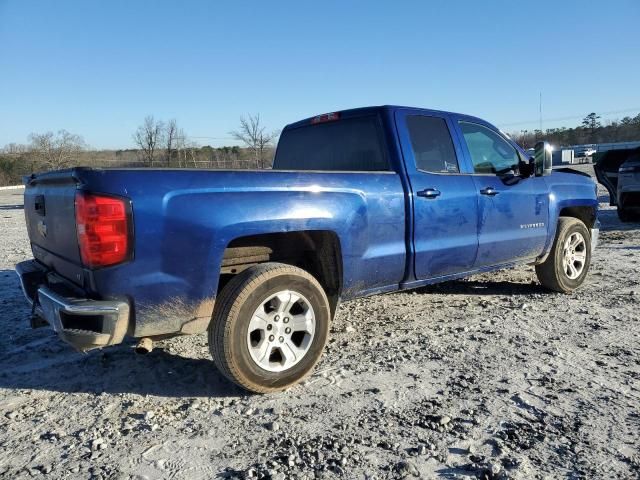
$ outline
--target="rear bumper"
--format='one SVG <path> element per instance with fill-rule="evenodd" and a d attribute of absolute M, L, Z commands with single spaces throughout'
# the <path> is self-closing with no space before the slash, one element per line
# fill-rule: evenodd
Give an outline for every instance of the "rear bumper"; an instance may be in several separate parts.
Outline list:
<path fill-rule="evenodd" d="M 41 265 L 34 261 L 26 261 L 16 265 L 16 271 L 20 279 L 21 286 L 27 300 L 32 306 L 34 315 L 49 324 L 62 340 L 83 351 L 121 343 L 128 329 L 130 314 L 130 308 L 128 302 L 116 300 L 93 300 L 72 294 L 60 283 L 50 281 L 46 271 Z"/>

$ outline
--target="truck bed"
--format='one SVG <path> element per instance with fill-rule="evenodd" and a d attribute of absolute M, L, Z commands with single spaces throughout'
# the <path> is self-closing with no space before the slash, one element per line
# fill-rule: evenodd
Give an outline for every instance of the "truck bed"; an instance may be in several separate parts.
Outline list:
<path fill-rule="evenodd" d="M 86 292 L 88 296 L 99 300 L 129 298 L 136 320 L 130 331 L 137 336 L 182 331 L 187 323 L 210 318 L 214 298 L 217 291 L 223 251 L 234 238 L 266 232 L 337 231 L 343 256 L 344 298 L 397 287 L 405 272 L 405 199 L 400 178 L 392 172 L 323 172 L 157 169 L 105 169 L 75 168 L 28 177 L 25 193 L 25 211 L 32 247 L 36 260 Z M 80 261 L 74 216 L 74 196 L 76 191 L 89 191 L 119 196 L 130 200 L 134 227 L 132 260 L 124 264 L 100 269 L 87 269 Z M 41 236 L 42 222 L 46 225 L 47 236 Z M 45 205 L 44 213 L 35 207 L 43 201 Z"/>

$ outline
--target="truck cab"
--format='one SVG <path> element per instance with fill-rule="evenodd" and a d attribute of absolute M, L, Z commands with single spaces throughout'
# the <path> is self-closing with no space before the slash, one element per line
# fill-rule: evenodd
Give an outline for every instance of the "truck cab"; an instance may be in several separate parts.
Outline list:
<path fill-rule="evenodd" d="M 415 282 L 468 272 L 502 264 L 535 260 L 546 246 L 549 215 L 549 190 L 543 176 L 520 177 L 518 173 L 521 166 L 529 167 L 529 158 L 502 133 L 482 120 L 464 115 L 409 109 L 400 109 L 395 112 L 403 158 L 412 195 L 413 217 L 412 233 L 414 254 Z"/>

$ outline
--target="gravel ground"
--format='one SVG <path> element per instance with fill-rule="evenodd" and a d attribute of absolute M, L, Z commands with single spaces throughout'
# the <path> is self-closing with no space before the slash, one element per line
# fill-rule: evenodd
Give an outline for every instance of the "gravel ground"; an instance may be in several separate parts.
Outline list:
<path fill-rule="evenodd" d="M 350 478 L 640 478 L 640 277 L 640 224 L 619 224 L 614 210 L 603 202 L 601 246 L 596 252 L 588 282 L 574 295 L 547 294 L 539 285 L 530 266 L 411 291 L 362 299 L 342 305 L 333 325 L 330 342 L 314 375 L 304 384 L 272 396 L 247 395 L 219 376 L 208 354 L 205 334 L 162 342 L 147 356 L 134 356 L 132 343 L 82 355 L 62 343 L 47 329 L 28 329 L 29 312 L 12 269 L 15 263 L 31 256 L 23 218 L 21 191 L 0 191 L 0 300 L 3 335 L 0 339 L 0 478 L 50 477 L 55 478 Z"/>

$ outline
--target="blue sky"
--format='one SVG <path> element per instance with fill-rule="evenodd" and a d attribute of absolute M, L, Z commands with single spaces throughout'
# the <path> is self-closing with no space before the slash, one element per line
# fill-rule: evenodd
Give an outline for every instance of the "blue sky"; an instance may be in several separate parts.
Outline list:
<path fill-rule="evenodd" d="M 234 144 L 226 138 L 242 114 L 259 113 L 269 129 L 280 129 L 287 123 L 319 113 L 366 105 L 397 104 L 443 109 L 478 115 L 510 131 L 537 127 L 539 95 L 542 91 L 544 127 L 578 124 L 580 119 L 551 120 L 600 112 L 640 111 L 640 4 L 639 0 L 581 1 L 386 1 L 228 1 L 66 1 L 0 0 L 0 146 L 10 142 L 25 143 L 30 132 L 64 129 L 81 135 L 95 148 L 122 148 L 132 146 L 131 134 L 149 113 L 163 119 L 175 118 L 187 133 L 206 145 Z M 621 118 L 626 112 L 610 114 L 607 118 Z"/>

